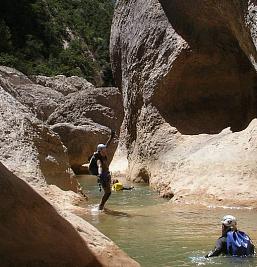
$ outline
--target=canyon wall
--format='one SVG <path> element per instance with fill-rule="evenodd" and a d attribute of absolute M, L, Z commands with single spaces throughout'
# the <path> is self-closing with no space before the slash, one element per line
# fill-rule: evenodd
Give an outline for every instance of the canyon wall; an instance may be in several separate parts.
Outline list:
<path fill-rule="evenodd" d="M 256 1 L 230 1 L 152 0 L 148 1 L 136 0 L 119 0 L 116 5 L 111 36 L 111 58 L 114 75 L 117 85 L 122 89 L 125 114 L 124 120 L 125 136 L 123 140 L 127 148 L 129 161 L 128 176 L 131 180 L 147 182 L 163 196 L 179 201 L 188 199 L 192 201 L 210 200 L 253 204 L 257 196 L 253 186 L 257 181 L 256 154 L 257 145 L 255 135 L 257 124 L 256 117 L 257 113 L 256 36 Z M 204 198 L 197 200 L 200 193 Z"/>
<path fill-rule="evenodd" d="M 95 150 L 97 144 L 107 139 L 112 127 L 118 129 L 118 134 L 123 115 L 121 96 L 117 88 L 102 88 L 98 90 L 91 84 L 84 79 L 75 76 L 71 77 L 59 76 L 51 78 L 40 76 L 30 78 L 15 69 L 0 66 L 0 198 L 1 202 L 0 233 L 2 237 L 0 244 L 0 263 L 1 267 L 14 266 L 68 266 L 140 266 L 120 249 L 108 238 L 102 234 L 94 227 L 81 218 L 74 214 L 79 211 L 81 215 L 89 210 L 78 206 L 83 200 L 85 207 L 87 199 L 76 193 L 78 189 L 78 182 L 72 170 L 73 162 L 86 163 L 90 154 Z M 115 149 L 116 143 L 112 145 L 110 159 Z"/>
<path fill-rule="evenodd" d="M 56 134 L 45 126 L 41 121 L 36 118 L 29 108 L 22 104 L 6 90 L 6 87 L 0 87 L 0 119 L 1 123 L 0 132 L 0 140 L 1 144 L 0 149 L 1 153 L 0 158 L 1 162 L 6 165 L 8 169 L 24 179 L 32 185 L 36 187 L 40 187 L 49 184 L 54 184 L 65 190 L 76 190 L 76 183 L 72 178 L 72 173 L 69 168 L 70 168 L 67 152 L 60 139 Z M 9 87 L 13 90 L 15 88 Z"/>
<path fill-rule="evenodd" d="M 2 267 L 13 266 L 63 267 L 64 266 L 70 267 L 79 266 L 83 267 L 90 266 L 100 267 L 101 266 L 140 266 L 136 262 L 131 259 L 123 252 L 110 240 L 85 221 L 73 214 L 63 210 L 58 213 L 54 207 L 35 191 L 25 182 L 9 171 L 4 165 L 0 163 L 0 206 L 1 210 L 0 225 L 0 232 L 1 236 L 0 245 L 0 264 Z"/>
<path fill-rule="evenodd" d="M 96 88 L 85 79 L 76 76 L 68 77 L 61 75 L 55 77 L 35 76 L 29 78 L 22 73 L 14 69 L 2 66 L 0 66 L 0 85 L 4 92 L 2 97 L 13 99 L 9 101 L 8 108 L 3 106 L 6 100 L 2 100 L 2 114 L 3 126 L 7 128 L 0 132 L 8 137 L 10 131 L 11 138 L 3 140 L 2 150 L 6 150 L 5 146 L 11 147 L 13 145 L 12 138 L 16 139 L 30 139 L 28 146 L 40 146 L 39 152 L 41 163 L 44 163 L 44 159 L 52 164 L 44 168 L 45 176 L 51 176 L 50 181 L 62 174 L 63 168 L 58 176 L 51 168 L 56 160 L 66 161 L 65 164 L 59 162 L 57 165 L 68 170 L 69 166 L 77 175 L 83 172 L 88 173 L 87 167 L 82 165 L 88 163 L 88 159 L 96 149 L 98 143 L 105 143 L 109 137 L 112 128 L 116 131 L 116 137 L 109 150 L 109 160 L 111 161 L 118 143 L 117 139 L 123 118 L 123 110 L 121 94 L 117 88 L 111 87 Z M 49 142 L 43 143 L 34 137 L 34 130 L 41 135 L 49 132 L 48 136 L 55 136 L 57 142 L 60 147 L 56 155 L 50 155 L 54 151 L 54 145 L 45 137 Z M 23 133 L 25 125 L 28 120 L 34 121 L 37 125 L 38 129 L 30 129 L 28 133 Z M 9 156 L 9 163 L 16 162 L 19 158 Z M 22 163 L 17 163 L 11 170 L 21 169 Z M 27 120 L 22 119 L 24 116 L 18 113 L 26 111 L 26 116 Z M 16 111 L 16 118 L 12 115 Z M 22 148 L 17 149 L 22 153 Z M 40 154 L 45 149 L 44 155 Z M 7 164 L 6 158 L 3 162 Z M 30 154 L 25 157 L 29 158 Z M 41 168 L 38 172 L 42 172 Z"/>
<path fill-rule="evenodd" d="M 1 208 L 0 231 L 1 235 L 0 248 L 0 253 L 1 257 L 0 262 L 1 266 L 88 266 L 102 266 L 89 249 L 86 244 L 72 226 L 57 213 L 51 205 L 40 196 L 28 185 L 9 171 L 0 163 L 0 168 L 1 184 L 0 188 Z"/>

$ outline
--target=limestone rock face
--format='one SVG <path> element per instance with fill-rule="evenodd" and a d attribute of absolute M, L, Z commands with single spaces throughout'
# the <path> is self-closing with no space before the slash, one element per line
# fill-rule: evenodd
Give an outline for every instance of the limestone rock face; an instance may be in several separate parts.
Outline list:
<path fill-rule="evenodd" d="M 40 85 L 33 84 L 31 85 L 24 85 L 16 86 L 15 89 L 18 95 L 16 97 L 21 103 L 30 108 L 31 112 L 36 115 L 37 118 L 43 121 L 46 121 L 47 119 L 59 105 L 61 105 L 64 101 L 65 100 L 62 94 L 48 87 L 44 87 Z"/>
<path fill-rule="evenodd" d="M 63 143 L 68 149 L 69 163 L 76 173 L 87 173 L 88 169 L 82 165 L 88 162 L 88 158 L 92 155 L 98 143 L 105 143 L 109 136 L 111 129 L 115 129 L 118 137 L 120 128 L 123 118 L 123 107 L 121 94 L 117 88 L 108 87 L 104 88 L 96 88 L 86 80 L 77 76 L 67 77 L 60 75 L 54 77 L 34 76 L 30 79 L 20 72 L 11 68 L 0 66 L 0 84 L 4 90 L 12 95 L 15 99 L 28 108 L 29 112 L 33 114 L 40 120 L 50 124 L 52 129 L 60 136 Z M 117 146 L 117 141 L 108 148 L 110 162 Z M 46 156 L 50 162 L 50 157 Z"/>
<path fill-rule="evenodd" d="M 15 86 L 16 85 L 33 84 L 33 82 L 25 75 L 19 71 L 15 69 L 8 67 L 4 66 L 0 66 L 0 76 L 1 80 L 5 79 L 8 82 Z"/>
<path fill-rule="evenodd" d="M 55 110 L 57 106 L 61 105 L 65 99 L 63 94 L 49 87 L 47 87 L 37 84 L 33 83 L 30 79 L 20 72 L 14 69 L 2 66 L 0 66 L 0 84 L 3 88 L 17 99 L 21 103 L 30 109 L 30 112 L 34 114 L 39 120 L 46 121 L 50 114 Z"/>
<path fill-rule="evenodd" d="M 123 108 L 121 95 L 117 88 L 108 87 L 110 88 L 94 88 L 85 90 L 66 96 L 66 100 L 65 104 L 56 109 L 46 122 L 51 125 L 51 129 L 59 135 L 64 145 L 68 148 L 69 161 L 72 168 L 76 173 L 87 172 L 82 167 L 83 164 L 87 163 L 90 156 L 95 150 L 98 143 L 105 143 L 108 139 L 111 129 L 117 130 L 116 136 L 119 136 L 119 131 L 123 118 Z M 113 141 L 108 150 L 108 158 L 111 160 L 117 146 L 117 140 Z"/>
<path fill-rule="evenodd" d="M 65 266 L 69 267 L 104 266 L 140 266 L 121 251 L 108 239 L 102 235 L 91 225 L 73 215 L 66 214 L 64 217 L 71 219 L 75 225 L 76 229 L 66 220 L 56 212 L 56 210 L 44 199 L 34 191 L 31 187 L 8 170 L 0 162 L 0 206 L 1 210 L 0 227 L 0 232 L 1 236 L 0 243 L 0 264 L 2 267 L 13 266 L 25 267 L 26 266 L 51 267 L 61 267 Z M 93 242 L 97 248 L 93 247 Z"/>
<path fill-rule="evenodd" d="M 0 230 L 2 237 L 0 241 L 0 266 L 6 267 L 11 266 L 37 266 L 41 267 L 86 266 L 136 266 L 140 265 L 131 259 L 110 240 L 85 221 L 71 213 L 83 198 L 71 191 L 63 191 L 58 188 L 77 191 L 77 180 L 72 178 L 73 173 L 70 169 L 68 154 L 59 137 L 32 114 L 29 108 L 20 103 L 9 91 L 0 87 L 0 162 L 0 199 L 1 203 Z M 20 179 L 15 176 L 15 174 L 26 181 L 29 185 Z M 60 215 L 53 209 L 52 204 L 57 209 Z M 66 221 L 67 220 L 74 225 L 75 229 Z M 7 88 L 12 93 L 12 86 Z M 37 193 L 29 186 L 33 186 Z M 48 200 L 51 204 L 47 203 L 44 199 Z M 2 163 L 9 169 L 5 168 Z"/>
<path fill-rule="evenodd" d="M 94 86 L 89 82 L 85 79 L 77 76 L 67 77 L 63 75 L 58 75 L 54 77 L 38 76 L 33 76 L 32 78 L 35 83 L 47 87 L 49 87 L 61 93 L 66 96 L 67 95 L 81 90 L 85 90 L 89 88 L 93 88 Z"/>
<path fill-rule="evenodd" d="M 117 2 L 113 22 L 111 38 L 111 59 L 116 82 L 122 90 L 125 112 L 124 124 L 126 131 L 125 141 L 128 150 L 129 162 L 129 176 L 134 180 L 148 182 L 164 196 L 180 196 L 199 194 L 221 199 L 228 199 L 236 197 L 237 201 L 256 199 L 257 195 L 251 188 L 252 183 L 256 183 L 257 173 L 255 166 L 257 162 L 256 144 L 253 140 L 256 127 L 257 106 L 256 43 L 257 7 L 255 1 L 234 1 L 148 0 L 121 0 Z"/>
<path fill-rule="evenodd" d="M 56 134 L 47 128 L 38 120 L 34 117 L 30 110 L 19 102 L 11 95 L 5 91 L 0 86 L 0 161 L 6 165 L 10 170 L 20 177 L 24 178 L 28 182 L 37 187 L 43 186 L 47 183 L 56 185 L 64 189 L 70 189 L 75 190 L 76 186 L 71 179 L 71 172 L 69 169 L 68 157 L 64 147 L 59 138 Z"/>
<path fill-rule="evenodd" d="M 99 261 L 106 267 L 112 266 L 113 267 L 140 267 L 140 264 L 136 262 L 132 259 L 128 257 L 128 255 L 119 249 L 109 238 L 105 236 L 101 233 L 94 227 L 79 217 L 73 214 L 67 214 L 67 213 L 63 216 L 69 221 L 70 221 L 86 242 L 91 251 L 93 251 Z"/>
<path fill-rule="evenodd" d="M 1 210 L 0 229 L 1 234 L 0 249 L 0 253 L 1 257 L 0 262 L 1 266 L 60 266 L 102 266 L 89 249 L 86 244 L 73 227 L 56 212 L 53 207 L 24 182 L 9 171 L 0 163 L 0 174 L 1 178 L 0 185 Z"/>

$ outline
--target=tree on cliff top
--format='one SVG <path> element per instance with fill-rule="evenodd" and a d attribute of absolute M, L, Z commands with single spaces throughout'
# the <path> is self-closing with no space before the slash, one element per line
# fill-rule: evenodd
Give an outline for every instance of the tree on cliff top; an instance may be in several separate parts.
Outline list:
<path fill-rule="evenodd" d="M 97 85 L 112 85 L 112 78 L 109 60 L 109 38 L 114 5 L 113 0 L 6 0 L 2 0 L 0 12 L 0 64 L 16 68 L 28 75 L 38 74 L 51 76 L 52 75 L 63 74 L 68 76 L 72 75 L 76 75 L 84 77 Z"/>

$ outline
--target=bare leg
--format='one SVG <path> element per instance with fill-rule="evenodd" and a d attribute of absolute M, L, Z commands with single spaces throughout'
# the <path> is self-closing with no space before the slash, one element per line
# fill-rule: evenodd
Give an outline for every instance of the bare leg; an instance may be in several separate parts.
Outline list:
<path fill-rule="evenodd" d="M 109 198 L 111 194 L 110 190 L 105 190 L 105 187 L 104 190 L 105 192 L 102 198 L 101 202 L 99 206 L 99 210 L 102 210 L 103 209 L 106 202 Z"/>
<path fill-rule="evenodd" d="M 102 180 L 101 184 L 104 191 L 104 194 L 102 198 L 101 202 L 99 206 L 99 210 L 103 210 L 104 206 L 106 202 L 109 198 L 111 194 L 111 177 L 112 176 L 108 175 L 105 180 Z"/>

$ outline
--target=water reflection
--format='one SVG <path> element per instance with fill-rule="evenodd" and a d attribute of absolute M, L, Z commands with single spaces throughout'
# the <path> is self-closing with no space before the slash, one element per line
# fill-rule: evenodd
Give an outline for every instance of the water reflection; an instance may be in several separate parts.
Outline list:
<path fill-rule="evenodd" d="M 85 215 L 86 219 L 94 225 L 102 232 L 111 239 L 129 255 L 136 260 L 144 267 L 192 266 L 241 266 L 246 267 L 253 266 L 257 266 L 257 258 L 247 258 L 219 257 L 206 259 L 204 257 L 214 246 L 216 240 L 220 235 L 220 219 L 226 214 L 232 214 L 238 218 L 239 229 L 246 231 L 251 237 L 256 245 L 257 237 L 257 215 L 255 211 L 251 210 L 234 210 L 206 208 L 193 206 L 175 206 L 160 198 L 146 186 L 135 185 L 135 190 L 120 192 L 114 192 L 108 201 L 106 207 L 108 208 L 107 212 L 101 212 L 97 211 L 97 204 L 100 200 L 102 193 L 99 193 L 95 178 L 90 177 L 82 177 L 81 181 L 89 197 L 89 206 L 91 210 L 95 208 L 96 212 L 90 212 Z"/>

